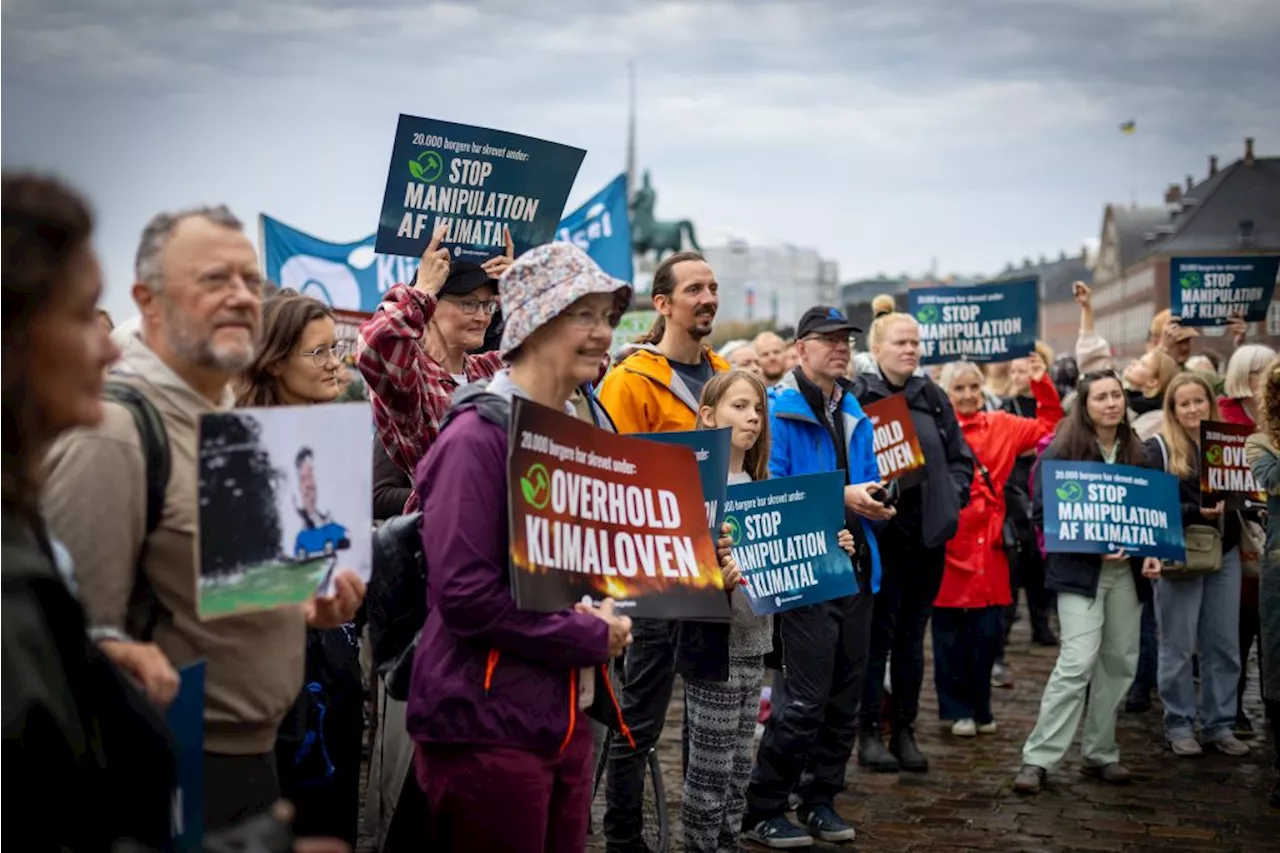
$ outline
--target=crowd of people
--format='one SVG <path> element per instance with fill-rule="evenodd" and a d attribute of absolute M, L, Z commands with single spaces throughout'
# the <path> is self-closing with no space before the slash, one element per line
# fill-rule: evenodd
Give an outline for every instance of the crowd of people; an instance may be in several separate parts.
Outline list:
<path fill-rule="evenodd" d="M 719 299 L 715 270 L 696 252 L 677 252 L 659 264 L 647 297 L 659 318 L 643 337 L 613 352 L 613 333 L 635 296 L 572 244 L 550 243 L 515 257 L 513 246 L 481 265 L 452 260 L 436 231 L 412 281 L 390 290 L 349 354 L 327 305 L 264 282 L 254 245 L 225 206 L 158 214 L 141 234 L 132 289 L 141 324 L 124 335 L 98 307 L 103 287 L 87 205 L 60 182 L 8 172 L 3 178 L 4 714 L 8 808 L 59 850 L 166 849 L 170 842 L 175 747 L 163 717 L 188 663 L 207 662 L 202 803 L 207 848 L 253 839 L 262 850 L 289 850 L 288 822 L 310 851 L 354 848 L 362 812 L 379 849 L 577 851 L 587 843 L 598 728 L 608 728 L 603 833 L 610 851 L 644 850 L 646 758 L 661 736 L 678 675 L 684 680 L 682 838 L 688 851 L 736 851 L 742 838 L 783 850 L 855 839 L 856 829 L 835 807 L 851 759 L 872 773 L 930 772 L 916 735 L 930 629 L 939 715 L 955 738 L 999 737 L 991 696 L 1017 677 L 1003 652 L 1024 590 L 1034 643 L 1059 650 L 1012 789 L 1031 796 L 1048 783 L 1082 727 L 1083 772 L 1109 784 L 1130 782 L 1115 739 L 1118 713 L 1146 711 L 1156 693 L 1173 761 L 1209 750 L 1247 756 L 1254 725 L 1242 706 L 1249 652 L 1257 641 L 1267 719 L 1280 720 L 1280 362 L 1238 318 L 1229 325 L 1230 354 L 1193 346 L 1198 333 L 1164 312 L 1153 320 L 1147 354 L 1120 367 L 1095 329 L 1088 286 L 1076 284 L 1082 324 L 1074 353 L 1055 357 L 1047 345 L 1005 364 L 922 366 L 921 326 L 883 296 L 865 332 L 833 306 L 811 306 L 787 340 L 773 332 L 711 349 Z M 856 580 L 856 593 L 762 618 L 749 608 L 727 537 L 715 543 L 732 616 L 728 623 L 627 618 L 608 599 L 546 614 L 517 608 L 509 579 L 507 452 L 513 399 L 534 401 L 618 434 L 730 428 L 729 484 L 842 471 L 844 524 L 837 537 Z M 374 518 L 412 519 L 426 568 L 426 601 L 397 603 L 420 619 L 404 695 L 372 671 L 376 689 L 367 803 L 360 797 L 366 698 L 360 636 L 369 619 L 364 581 L 348 572 L 303 606 L 201 621 L 195 600 L 199 416 L 240 406 L 327 405 L 346 397 L 345 358 L 353 358 L 373 412 Z M 1178 566 L 1120 551 L 1103 556 L 1044 552 L 1040 461 L 1083 461 L 1161 469 L 1177 478 L 1189 558 Z M 1247 453 L 1267 510 L 1233 511 L 1200 502 L 1200 422 L 1222 420 L 1254 427 Z M 904 400 L 926 464 L 913 481 L 882 481 L 866 406 L 893 397 Z M 320 719 L 323 767 L 300 759 Z M 68 797 L 80 804 L 80 820 L 59 814 Z M 770 708 L 755 747 L 763 687 Z"/>

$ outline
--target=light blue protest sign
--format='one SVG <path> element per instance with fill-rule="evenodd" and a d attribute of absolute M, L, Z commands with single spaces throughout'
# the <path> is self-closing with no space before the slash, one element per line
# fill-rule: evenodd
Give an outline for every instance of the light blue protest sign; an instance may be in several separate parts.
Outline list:
<path fill-rule="evenodd" d="M 626 180 L 626 175 L 622 174 L 615 178 L 598 193 L 577 209 L 563 218 L 558 227 L 556 240 L 573 243 L 589 255 L 607 274 L 624 281 L 631 282 L 634 275 Z"/>
<path fill-rule="evenodd" d="M 585 155 L 585 150 L 508 132 L 406 115 L 399 116 L 375 243 L 376 251 L 420 259 L 438 223 L 446 228 L 441 244 L 456 258 L 480 263 L 502 253 L 504 246 L 503 228 L 509 229 L 517 256 L 534 247 L 553 241 L 570 190 Z"/>
<path fill-rule="evenodd" d="M 1028 355 L 1033 351 L 1038 327 L 1038 291 L 1036 278 L 1021 281 L 954 287 L 915 288 L 908 291 L 909 312 L 920 324 L 921 364 L 940 364 L 952 361 L 999 362 Z"/>
<path fill-rule="evenodd" d="M 327 242 L 263 214 L 260 223 L 265 274 L 268 280 L 316 299 L 334 308 L 371 313 L 376 310 L 385 293 L 396 284 L 414 282 L 419 259 L 375 253 L 374 235 L 349 243 Z"/>
<path fill-rule="evenodd" d="M 1238 314 L 1248 322 L 1264 321 L 1274 296 L 1280 262 L 1280 255 L 1262 256 L 1172 258 L 1170 264 L 1170 297 L 1171 315 L 1181 318 L 1181 325 L 1192 326 L 1225 325 L 1233 315 Z"/>
<path fill-rule="evenodd" d="M 830 472 L 729 486 L 725 522 L 729 527 L 733 553 L 747 584 L 743 586 L 755 614 L 766 615 L 856 594 L 858 589 L 850 555 L 838 546 L 837 536 L 844 523 L 844 473 Z"/>
<path fill-rule="evenodd" d="M 178 853 L 194 853 L 203 849 L 203 765 L 204 751 L 203 726 L 205 698 L 206 662 L 201 660 L 179 669 L 180 685 L 177 694 L 164 713 L 174 743 L 177 774 L 177 786 L 173 794 L 171 811 L 173 835 L 172 849 Z"/>
<path fill-rule="evenodd" d="M 1043 500 L 1045 550 L 1050 553 L 1112 554 L 1123 548 L 1130 556 L 1151 557 L 1180 562 L 1186 560 L 1178 481 L 1174 476 L 1148 468 L 1090 462 L 1047 460 L 1039 465 Z"/>
<path fill-rule="evenodd" d="M 673 445 L 688 447 L 693 451 L 697 462 L 709 527 L 714 542 L 720 538 L 720 529 L 724 518 L 730 449 L 731 428 L 676 432 L 636 434 L 632 437 Z"/>

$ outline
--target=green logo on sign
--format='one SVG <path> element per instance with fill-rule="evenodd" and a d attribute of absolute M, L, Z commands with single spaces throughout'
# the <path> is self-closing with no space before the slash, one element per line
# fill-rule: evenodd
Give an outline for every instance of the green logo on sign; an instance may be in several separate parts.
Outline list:
<path fill-rule="evenodd" d="M 1199 287 L 1201 283 L 1201 277 L 1199 273 L 1191 272 L 1181 274 L 1180 281 L 1180 286 L 1184 289 Z"/>
<path fill-rule="evenodd" d="M 734 546 L 738 545 L 740 541 L 742 533 L 741 526 L 738 520 L 733 516 L 727 516 L 725 522 L 729 528 L 728 536 L 731 542 Z"/>
<path fill-rule="evenodd" d="M 927 305 L 918 310 L 916 316 L 918 321 L 925 324 L 934 324 L 939 318 L 939 308 L 935 305 Z"/>
<path fill-rule="evenodd" d="M 1084 491 L 1080 483 L 1076 482 L 1068 482 L 1055 490 L 1057 496 L 1061 501 L 1073 503 L 1079 501 L 1083 496 Z"/>
<path fill-rule="evenodd" d="M 1221 445 L 1211 445 L 1206 451 L 1206 458 L 1209 463 L 1215 466 L 1221 464 L 1223 456 L 1223 451 Z"/>
<path fill-rule="evenodd" d="M 541 464 L 535 464 L 528 469 L 525 476 L 521 478 L 520 482 L 522 493 L 527 503 L 537 510 L 541 510 L 548 504 L 550 497 L 550 477 L 545 467 Z"/>
<path fill-rule="evenodd" d="M 427 183 L 432 183 L 439 178 L 443 170 L 443 162 L 439 153 L 433 150 L 425 150 L 416 159 L 409 161 L 409 171 L 415 179 Z"/>

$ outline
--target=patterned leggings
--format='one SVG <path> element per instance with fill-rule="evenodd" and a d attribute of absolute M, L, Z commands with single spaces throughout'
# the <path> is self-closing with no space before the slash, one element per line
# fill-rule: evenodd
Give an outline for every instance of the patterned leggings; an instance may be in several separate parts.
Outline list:
<path fill-rule="evenodd" d="M 686 849 L 692 853 L 736 853 L 746 801 L 745 794 L 752 770 L 752 748 L 759 707 L 763 668 L 762 657 L 730 658 L 728 682 L 718 682 L 692 678 L 684 679 L 687 710 L 686 729 L 689 745 L 682 811 Z"/>

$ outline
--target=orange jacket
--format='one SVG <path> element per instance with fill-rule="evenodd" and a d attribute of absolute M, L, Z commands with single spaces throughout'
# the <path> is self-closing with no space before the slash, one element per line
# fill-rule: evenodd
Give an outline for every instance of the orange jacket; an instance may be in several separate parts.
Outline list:
<path fill-rule="evenodd" d="M 696 429 L 698 402 L 667 360 L 654 345 L 640 345 L 607 373 L 597 391 L 597 396 L 612 419 L 619 434 L 681 431 Z M 729 370 L 730 364 L 705 346 L 704 355 L 717 373 Z"/>
<path fill-rule="evenodd" d="M 1042 437 L 1052 434 L 1063 414 L 1058 393 L 1047 375 L 1030 385 L 1037 407 L 1035 420 L 1003 412 L 980 412 L 968 417 L 957 415 L 962 432 L 976 460 L 969 504 L 960 513 L 957 533 L 947 545 L 944 575 L 935 606 L 953 608 L 978 608 L 1010 604 L 1011 598 L 1009 567 L 1004 548 L 1003 532 L 1006 510 L 1004 489 L 1019 454 L 1033 449 Z M 981 466 L 985 466 L 991 483 L 983 475 Z"/>

